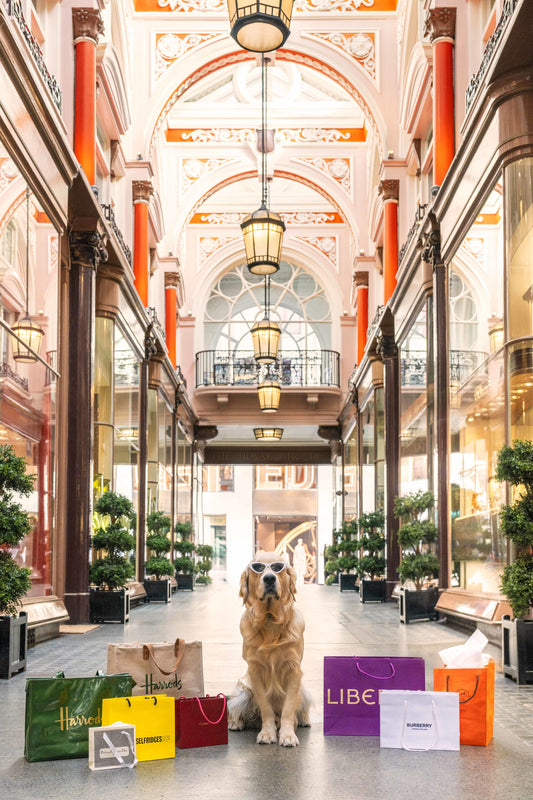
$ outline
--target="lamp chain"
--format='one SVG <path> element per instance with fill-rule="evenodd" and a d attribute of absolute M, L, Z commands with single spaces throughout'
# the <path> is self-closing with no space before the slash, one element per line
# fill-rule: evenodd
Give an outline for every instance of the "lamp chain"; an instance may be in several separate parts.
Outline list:
<path fill-rule="evenodd" d="M 266 139 L 267 109 L 267 95 L 266 72 L 266 60 L 263 52 L 261 59 L 262 97 L 262 136 L 261 138 L 262 144 L 261 148 L 262 152 L 262 157 L 261 161 L 262 167 L 262 206 L 266 207 L 268 199 L 267 184 L 266 176 L 267 168 Z"/>

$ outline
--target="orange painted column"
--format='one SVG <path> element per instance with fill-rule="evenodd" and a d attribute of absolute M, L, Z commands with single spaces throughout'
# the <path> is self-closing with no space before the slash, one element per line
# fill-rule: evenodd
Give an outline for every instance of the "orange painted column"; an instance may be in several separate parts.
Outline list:
<path fill-rule="evenodd" d="M 149 303 L 149 243 L 148 220 L 148 209 L 153 190 L 152 184 L 148 181 L 133 181 L 132 186 L 134 210 L 134 248 L 133 259 L 134 283 L 143 304 L 146 308 Z"/>
<path fill-rule="evenodd" d="M 453 62 L 454 56 L 454 43 L 456 12 L 456 8 L 440 8 L 429 11 L 426 23 L 426 30 L 430 36 L 433 48 L 433 160 L 434 184 L 440 186 L 444 180 L 455 154 L 454 78 Z"/>
<path fill-rule="evenodd" d="M 379 189 L 383 195 L 384 209 L 383 240 L 383 270 L 384 292 L 384 305 L 386 305 L 393 293 L 397 283 L 398 257 L 398 213 L 399 181 L 394 179 L 382 180 Z"/>
<path fill-rule="evenodd" d="M 95 186 L 96 180 L 96 47 L 98 40 L 98 35 L 103 32 L 103 25 L 99 11 L 88 8 L 73 9 L 73 27 L 75 51 L 74 123 L 74 152 L 91 186 Z"/>
<path fill-rule="evenodd" d="M 165 272 L 165 327 L 166 341 L 169 358 L 174 368 L 177 366 L 176 357 L 177 310 L 177 289 L 179 277 L 176 272 Z"/>
<path fill-rule="evenodd" d="M 366 345 L 368 329 L 368 272 L 364 271 L 356 271 L 354 275 L 354 279 L 357 291 L 356 297 L 357 315 L 357 364 L 359 365 L 363 359 Z"/>

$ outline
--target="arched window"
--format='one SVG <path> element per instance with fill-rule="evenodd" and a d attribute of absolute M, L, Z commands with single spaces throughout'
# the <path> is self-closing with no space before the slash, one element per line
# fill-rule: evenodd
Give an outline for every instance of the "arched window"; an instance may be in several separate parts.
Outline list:
<path fill-rule="evenodd" d="M 479 322 L 476 304 L 470 289 L 461 276 L 456 271 L 450 271 L 449 282 L 450 324 L 450 346 L 451 350 L 471 349 L 475 350 L 478 340 Z"/>
<path fill-rule="evenodd" d="M 271 276 L 270 300 L 270 318 L 278 323 L 281 330 L 280 351 L 302 351 L 331 349 L 331 312 L 324 290 L 313 276 L 297 265 L 282 260 L 278 273 Z M 251 351 L 252 347 L 250 330 L 253 324 L 264 317 L 264 278 L 252 275 L 245 266 L 241 265 L 221 277 L 214 286 L 207 301 L 204 320 L 205 348 L 209 350 L 224 350 L 230 352 Z"/>
<path fill-rule="evenodd" d="M 0 240 L 0 254 L 10 266 L 14 266 L 16 250 L 16 227 L 15 223 L 12 219 L 7 225 L 3 234 Z"/>

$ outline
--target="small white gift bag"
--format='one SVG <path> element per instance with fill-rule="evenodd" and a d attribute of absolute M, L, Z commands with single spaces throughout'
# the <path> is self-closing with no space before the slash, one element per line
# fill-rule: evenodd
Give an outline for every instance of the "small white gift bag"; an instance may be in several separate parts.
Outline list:
<path fill-rule="evenodd" d="M 380 694 L 380 748 L 397 748 L 416 751 L 439 750 L 459 750 L 459 694 L 455 692 L 448 693 L 442 692 L 395 690 L 383 690 Z"/>

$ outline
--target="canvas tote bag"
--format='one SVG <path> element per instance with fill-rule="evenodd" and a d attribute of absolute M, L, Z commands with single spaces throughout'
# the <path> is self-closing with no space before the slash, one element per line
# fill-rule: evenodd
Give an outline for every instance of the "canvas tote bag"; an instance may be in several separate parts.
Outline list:
<path fill-rule="evenodd" d="M 136 684 L 132 691 L 132 695 L 144 695 L 164 694 L 175 697 L 188 697 L 203 696 L 204 689 L 202 646 L 201 641 L 187 642 L 179 638 L 172 642 L 152 643 L 144 644 L 139 642 L 108 644 L 107 663 L 108 671 L 116 672 L 121 671 L 131 674 Z"/>

